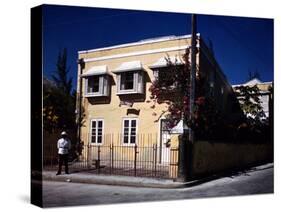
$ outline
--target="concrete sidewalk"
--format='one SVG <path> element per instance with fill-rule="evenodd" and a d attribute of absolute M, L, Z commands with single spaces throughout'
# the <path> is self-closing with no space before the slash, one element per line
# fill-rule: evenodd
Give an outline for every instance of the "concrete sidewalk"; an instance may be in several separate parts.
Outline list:
<path fill-rule="evenodd" d="M 56 176 L 56 172 L 54 171 L 44 171 L 43 174 L 43 180 L 51 181 L 68 182 L 80 183 L 97 184 L 107 185 L 128 186 L 139 187 L 162 188 L 178 188 L 185 187 L 191 184 L 192 182 L 185 183 L 177 182 L 174 181 L 170 179 L 163 179 L 149 178 L 129 176 L 106 175 L 99 174 L 99 175 L 88 173 L 86 172 L 72 173 L 68 175 L 64 174 Z"/>
<path fill-rule="evenodd" d="M 243 171 L 236 171 L 214 175 L 204 178 L 198 179 L 193 181 L 185 182 L 177 182 L 171 179 L 165 179 L 151 178 L 128 176 L 106 175 L 99 174 L 98 175 L 86 172 L 72 173 L 68 175 L 64 174 L 56 176 L 56 171 L 43 171 L 43 180 L 49 181 L 70 182 L 78 183 L 99 184 L 105 185 L 126 186 L 140 187 L 161 188 L 178 188 L 189 187 L 204 183 L 209 181 L 223 177 L 229 176 L 230 177 L 236 175 L 240 175 L 241 173 L 262 170 L 267 169 L 273 167 L 273 163 L 266 164 L 250 168 Z"/>

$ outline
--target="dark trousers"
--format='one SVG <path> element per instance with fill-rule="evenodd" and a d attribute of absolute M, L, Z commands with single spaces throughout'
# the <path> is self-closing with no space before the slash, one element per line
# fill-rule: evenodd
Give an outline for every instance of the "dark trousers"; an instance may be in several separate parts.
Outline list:
<path fill-rule="evenodd" d="M 68 154 L 59 154 L 59 166 L 58 173 L 60 174 L 62 170 L 62 166 L 64 163 L 65 167 L 65 173 L 69 173 L 68 168 Z"/>

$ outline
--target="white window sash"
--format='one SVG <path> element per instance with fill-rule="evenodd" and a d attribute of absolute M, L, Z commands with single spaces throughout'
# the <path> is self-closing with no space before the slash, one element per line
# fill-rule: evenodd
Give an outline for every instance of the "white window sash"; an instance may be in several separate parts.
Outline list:
<path fill-rule="evenodd" d="M 123 145 L 136 145 L 137 143 L 137 136 L 138 122 L 137 118 L 125 118 L 127 119 L 123 119 L 123 132 L 122 141 Z M 136 121 L 135 132 L 135 143 L 131 143 L 131 139 L 132 133 L 131 135 L 132 125 L 132 121 L 134 120 Z M 130 122 L 128 124 L 128 143 L 126 143 L 124 142 L 125 134 L 125 121 L 126 121 Z"/>
<path fill-rule="evenodd" d="M 91 120 L 90 135 L 90 144 L 97 145 L 101 145 L 103 144 L 104 130 L 104 120 L 102 119 L 93 119 Z M 101 143 L 98 143 L 98 129 L 101 129 L 98 126 L 98 122 L 101 121 L 102 123 L 102 129 L 101 127 L 102 132 L 101 135 L 102 133 L 101 138 Z M 93 135 L 92 133 L 93 127 L 93 123 L 94 121 L 96 125 L 95 134 L 95 138 L 94 142 L 92 139 Z"/>

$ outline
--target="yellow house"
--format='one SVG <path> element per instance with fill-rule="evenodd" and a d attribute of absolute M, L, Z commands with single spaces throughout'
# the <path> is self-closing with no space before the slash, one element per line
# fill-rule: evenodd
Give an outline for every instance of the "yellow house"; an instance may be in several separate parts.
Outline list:
<path fill-rule="evenodd" d="M 133 162 L 134 174 L 141 170 L 167 170 L 169 177 L 176 178 L 177 174 L 178 146 L 179 136 L 184 131 L 182 122 L 172 129 L 167 129 L 165 119 L 167 104 L 158 104 L 154 107 L 150 97 L 149 89 L 153 81 L 167 64 L 165 57 L 169 57 L 171 61 L 179 65 L 184 63 L 182 57 L 191 44 L 191 35 L 171 36 L 144 40 L 137 42 L 96 49 L 78 51 L 79 61 L 83 60 L 84 66 L 79 66 L 78 70 L 77 91 L 78 101 L 81 105 L 84 123 L 80 129 L 80 140 L 89 147 L 82 153 L 88 160 L 93 161 L 92 165 L 112 168 L 121 167 L 131 167 Z M 197 47 L 198 51 L 196 59 L 197 71 L 207 76 L 210 93 L 217 100 L 219 108 L 227 114 L 231 111 L 233 105 L 228 101 L 233 92 L 225 77 L 211 53 L 198 33 Z"/>

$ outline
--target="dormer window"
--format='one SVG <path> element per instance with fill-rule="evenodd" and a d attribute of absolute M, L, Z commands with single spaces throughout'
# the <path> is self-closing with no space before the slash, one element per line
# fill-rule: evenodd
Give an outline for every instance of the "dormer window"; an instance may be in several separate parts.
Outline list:
<path fill-rule="evenodd" d="M 108 96 L 109 94 L 109 74 L 106 66 L 96 66 L 91 68 L 81 76 L 85 78 L 85 96 L 88 97 L 95 97 Z"/>
<path fill-rule="evenodd" d="M 142 94 L 144 85 L 143 78 L 143 73 L 142 66 L 140 62 L 141 61 L 134 61 L 130 62 L 122 63 L 117 69 L 112 72 L 116 74 L 117 80 L 117 95 L 128 94 Z"/>

